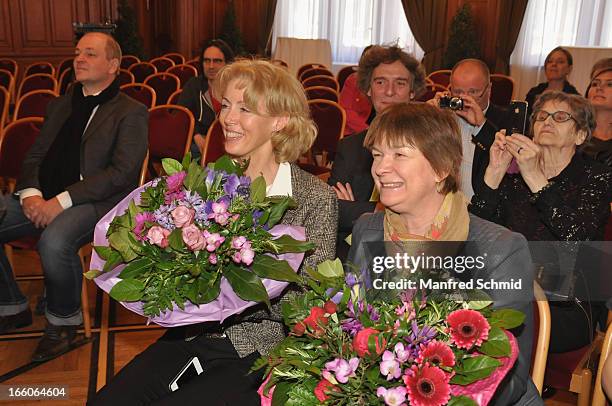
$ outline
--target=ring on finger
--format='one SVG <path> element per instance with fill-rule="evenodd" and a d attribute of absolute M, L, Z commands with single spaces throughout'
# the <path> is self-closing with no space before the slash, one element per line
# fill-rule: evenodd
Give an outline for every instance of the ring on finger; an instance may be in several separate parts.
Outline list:
<path fill-rule="evenodd" d="M 518 154 L 522 153 L 521 152 L 522 149 L 523 151 L 523 147 L 519 147 L 517 151 Z"/>

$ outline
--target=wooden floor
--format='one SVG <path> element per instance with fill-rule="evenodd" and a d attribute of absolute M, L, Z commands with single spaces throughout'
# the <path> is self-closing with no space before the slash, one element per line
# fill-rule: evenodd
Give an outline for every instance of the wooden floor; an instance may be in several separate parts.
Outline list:
<path fill-rule="evenodd" d="M 28 401 L 0 401 L 0 404 L 23 405 L 48 404 L 59 405 L 84 405 L 102 384 L 113 376 L 136 355 L 157 339 L 166 330 L 153 326 L 145 326 L 145 319 L 126 310 L 120 305 L 111 300 L 108 316 L 109 333 L 108 342 L 108 350 L 101 353 L 100 330 L 103 297 L 101 292 L 92 282 L 88 281 L 89 301 L 93 327 L 92 338 L 77 348 L 53 360 L 40 364 L 30 364 L 30 359 L 45 326 L 44 316 L 36 316 L 33 325 L 17 331 L 21 336 L 14 334 L 0 336 L 0 386 L 35 385 L 65 385 L 68 389 L 67 399 L 51 401 L 32 400 Z M 14 259 L 17 276 L 41 273 L 37 255 L 31 251 L 15 251 Z M 19 282 L 23 292 L 30 297 L 30 303 L 33 310 L 36 304 L 36 298 L 42 294 L 42 280 Z M 558 391 L 553 398 L 545 400 L 546 406 L 565 406 L 576 405 L 576 396 L 570 392 Z M 99 371 L 99 360 L 107 361 L 107 367 Z"/>

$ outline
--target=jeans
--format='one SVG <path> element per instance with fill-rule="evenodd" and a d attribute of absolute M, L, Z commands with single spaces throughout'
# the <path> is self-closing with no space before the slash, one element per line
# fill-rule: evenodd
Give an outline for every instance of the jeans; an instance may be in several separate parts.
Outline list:
<path fill-rule="evenodd" d="M 40 236 L 37 247 L 43 269 L 47 304 L 44 314 L 53 325 L 78 325 L 82 323 L 81 303 L 82 269 L 78 254 L 80 247 L 92 241 L 94 228 L 98 218 L 95 208 L 92 204 L 77 205 L 63 211 L 45 229 L 38 229 L 25 216 L 18 199 L 6 194 L 3 198 L 6 206 L 6 215 L 0 222 L 0 244 L 28 236 Z M 28 308 L 28 300 L 21 292 L 15 280 L 14 275 L 3 248 L 0 252 L 0 316 L 13 315 Z"/>

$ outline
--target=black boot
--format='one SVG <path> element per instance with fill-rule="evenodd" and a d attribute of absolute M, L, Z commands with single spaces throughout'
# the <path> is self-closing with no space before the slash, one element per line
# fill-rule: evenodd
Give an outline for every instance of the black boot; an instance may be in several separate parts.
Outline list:
<path fill-rule="evenodd" d="M 48 322 L 43 336 L 36 349 L 32 359 L 33 362 L 41 362 L 49 360 L 58 356 L 68 351 L 76 340 L 78 326 L 57 326 Z"/>
<path fill-rule="evenodd" d="M 32 311 L 28 308 L 23 311 L 14 315 L 4 316 L 0 316 L 0 334 L 4 334 L 12 330 L 28 326 L 32 323 Z"/>

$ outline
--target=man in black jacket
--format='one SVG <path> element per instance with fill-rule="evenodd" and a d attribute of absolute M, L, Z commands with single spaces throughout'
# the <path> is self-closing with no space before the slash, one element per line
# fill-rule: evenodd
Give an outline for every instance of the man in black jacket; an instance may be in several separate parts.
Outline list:
<path fill-rule="evenodd" d="M 15 195 L 3 196 L 7 209 L 4 219 L 0 220 L 0 245 L 26 236 L 40 236 L 37 247 L 45 277 L 47 327 L 33 357 L 33 361 L 46 361 L 67 350 L 75 340 L 77 326 L 82 323 L 81 296 L 82 270 L 77 252 L 82 245 L 92 241 L 94 226 L 103 215 L 137 186 L 140 170 L 147 150 L 148 128 L 148 115 L 146 107 L 120 92 L 117 76 L 121 58 L 121 49 L 113 37 L 100 33 L 87 33 L 77 44 L 74 65 L 77 83 L 72 87 L 72 91 L 50 103 L 41 132 L 24 160 Z M 0 249 L 0 333 L 28 325 L 32 320 L 28 299 L 23 295 L 16 282 L 4 251 Z"/>

